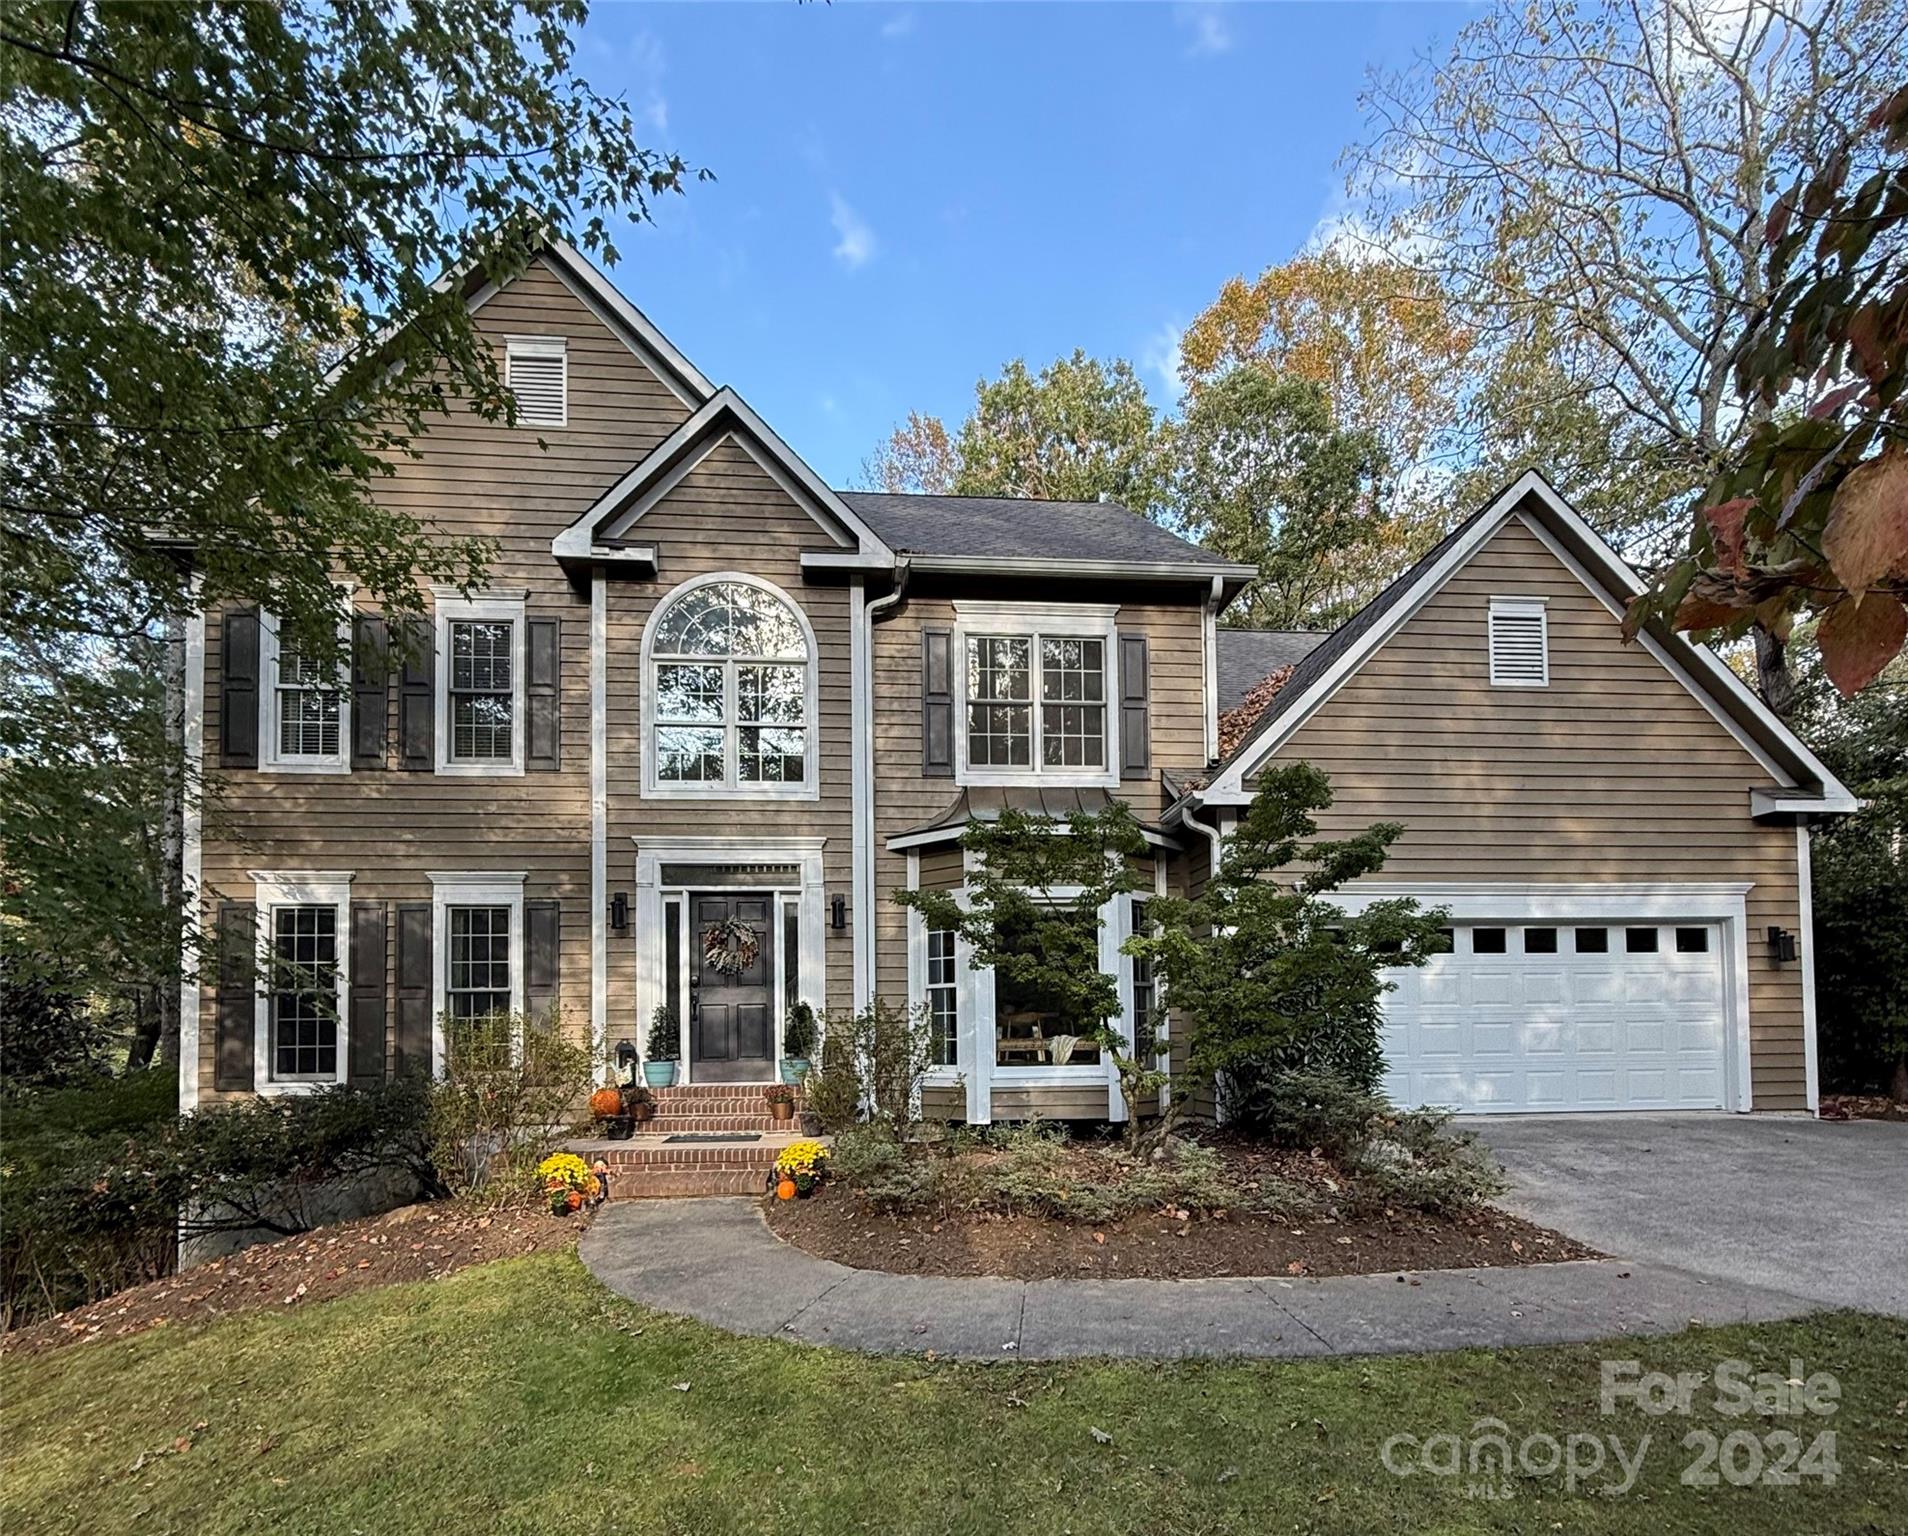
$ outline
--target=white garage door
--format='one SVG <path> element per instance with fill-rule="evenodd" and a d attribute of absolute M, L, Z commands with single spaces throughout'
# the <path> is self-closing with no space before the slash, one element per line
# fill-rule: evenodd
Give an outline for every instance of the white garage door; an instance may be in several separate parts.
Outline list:
<path fill-rule="evenodd" d="M 1604 921 L 1576 926 L 1464 925 L 1451 930 L 1451 951 L 1418 968 L 1387 972 L 1398 988 L 1386 998 L 1387 1091 L 1395 1102 L 1484 1112 L 1723 1107 L 1725 1090 L 1725 1031 L 1719 927 L 1629 924 Z"/>

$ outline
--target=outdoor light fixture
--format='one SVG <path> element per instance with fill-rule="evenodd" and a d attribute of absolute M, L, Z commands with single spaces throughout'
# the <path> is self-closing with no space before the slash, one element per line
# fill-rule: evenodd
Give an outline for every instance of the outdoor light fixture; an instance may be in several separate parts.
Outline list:
<path fill-rule="evenodd" d="M 841 895 L 835 895 L 831 900 L 831 928 L 836 932 L 844 931 L 846 927 L 846 898 Z"/>
<path fill-rule="evenodd" d="M 620 891 L 614 894 L 610 903 L 609 913 L 610 925 L 613 931 L 620 933 L 627 929 L 629 914 L 627 894 Z"/>
<path fill-rule="evenodd" d="M 636 1061 L 638 1056 L 637 1050 L 633 1040 L 625 1039 L 618 1042 L 615 1053 L 616 1061 L 619 1067 L 628 1067 Z"/>
<path fill-rule="evenodd" d="M 1767 939 L 1771 961 L 1778 966 L 1797 960 L 1797 942 L 1795 934 L 1778 926 L 1770 926 L 1767 930 Z"/>

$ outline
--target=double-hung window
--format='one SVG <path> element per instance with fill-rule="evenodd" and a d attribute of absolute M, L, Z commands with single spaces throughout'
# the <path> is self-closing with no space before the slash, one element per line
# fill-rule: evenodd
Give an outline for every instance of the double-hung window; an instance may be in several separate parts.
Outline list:
<path fill-rule="evenodd" d="M 650 723 L 644 733 L 645 793 L 658 796 L 814 798 L 818 794 L 815 754 L 815 657 L 810 631 L 792 602 L 769 584 L 732 573 L 691 582 L 661 602 L 645 633 L 646 707 Z"/>
<path fill-rule="evenodd" d="M 1131 1036 L 1137 1052 L 1143 1054 L 1148 1042 L 1159 1047 L 1163 1020 L 1157 1016 L 1159 998 L 1152 960 L 1145 956 L 1130 957 L 1132 1005 Z M 1135 934 L 1144 934 L 1150 931 L 1146 900 L 1134 899 L 1131 904 L 1131 931 Z"/>
<path fill-rule="evenodd" d="M 267 770 L 310 772 L 349 772 L 350 694 L 340 673 L 298 648 L 275 616 L 261 613 L 259 629 L 260 657 L 260 767 Z M 343 654 L 348 654 L 351 635 L 348 611 L 340 622 L 339 639 Z"/>
<path fill-rule="evenodd" d="M 936 1067 L 952 1067 L 957 1060 L 958 1014 L 958 983 L 956 937 L 954 929 L 928 928 L 925 933 L 925 999 L 929 1025 L 931 1064 Z"/>
<path fill-rule="evenodd" d="M 434 1058 L 440 1065 L 445 1059 L 443 1021 L 500 1020 L 522 1016 L 525 1006 L 523 872 L 431 872 L 433 890 Z"/>
<path fill-rule="evenodd" d="M 1109 699 L 1115 696 L 1113 608 L 1097 605 L 1027 605 L 959 602 L 962 700 L 960 769 L 963 782 L 1052 782 L 1077 785 L 1110 785 L 1118 782 L 1110 729 Z"/>
<path fill-rule="evenodd" d="M 347 1025 L 349 875 L 253 872 L 259 967 L 254 1052 L 254 1087 L 262 1094 L 298 1092 L 341 1081 L 348 1056 Z"/>
<path fill-rule="evenodd" d="M 525 642 L 524 598 L 522 593 L 488 593 L 469 601 L 441 588 L 437 597 L 437 651 L 439 674 L 437 709 L 438 772 L 456 774 L 521 774 L 524 762 Z"/>
<path fill-rule="evenodd" d="M 446 1010 L 452 1018 L 472 1018 L 511 1012 L 512 993 L 511 939 L 512 933 L 512 909 L 507 905 L 457 905 L 448 907 L 449 945 Z"/>

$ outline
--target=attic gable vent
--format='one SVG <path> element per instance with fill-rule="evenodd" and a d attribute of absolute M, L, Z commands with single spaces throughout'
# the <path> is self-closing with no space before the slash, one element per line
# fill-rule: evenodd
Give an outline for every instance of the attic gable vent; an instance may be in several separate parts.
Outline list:
<path fill-rule="evenodd" d="M 518 425 L 537 427 L 563 427 L 567 420 L 567 367 L 565 338 L 519 337 L 506 341 L 506 385 L 516 399 Z"/>
<path fill-rule="evenodd" d="M 1493 598 L 1489 609 L 1490 680 L 1494 686 L 1517 687 L 1546 687 L 1548 683 L 1547 630 L 1546 611 L 1543 600 L 1524 598 L 1511 599 Z"/>

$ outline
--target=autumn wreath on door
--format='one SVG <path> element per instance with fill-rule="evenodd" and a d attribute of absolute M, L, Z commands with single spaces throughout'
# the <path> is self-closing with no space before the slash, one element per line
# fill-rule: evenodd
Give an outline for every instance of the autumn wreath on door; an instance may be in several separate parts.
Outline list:
<path fill-rule="evenodd" d="M 760 935 L 740 918 L 729 917 L 711 924 L 703 933 L 703 958 L 706 965 L 719 974 L 733 977 L 743 974 L 753 966 L 759 954 Z"/>

